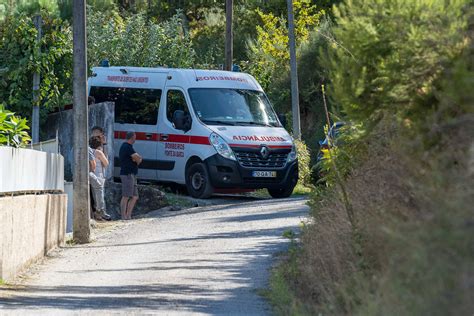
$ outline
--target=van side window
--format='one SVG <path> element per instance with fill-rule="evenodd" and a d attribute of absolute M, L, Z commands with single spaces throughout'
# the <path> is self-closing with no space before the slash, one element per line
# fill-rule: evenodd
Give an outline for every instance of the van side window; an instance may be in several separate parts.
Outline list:
<path fill-rule="evenodd" d="M 184 113 L 189 113 L 186 103 L 186 100 L 184 95 L 182 91 L 178 90 L 169 90 L 167 94 L 167 107 L 166 111 L 167 119 L 171 122 L 172 122 L 173 114 L 176 110 L 180 110 L 186 112 Z"/>
<path fill-rule="evenodd" d="M 156 125 L 158 117 L 158 110 L 162 91 L 158 89 L 146 89 L 124 88 L 101 87 L 93 86 L 90 90 L 90 96 L 94 97 L 96 103 L 107 102 L 105 101 L 115 102 L 115 123 L 130 124 Z"/>

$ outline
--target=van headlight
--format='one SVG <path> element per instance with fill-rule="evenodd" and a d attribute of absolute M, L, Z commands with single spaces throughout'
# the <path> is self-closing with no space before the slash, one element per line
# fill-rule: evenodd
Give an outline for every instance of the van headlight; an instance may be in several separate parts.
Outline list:
<path fill-rule="evenodd" d="M 293 143 L 291 151 L 288 155 L 288 163 L 292 162 L 297 159 L 297 152 L 295 144 Z"/>
<path fill-rule="evenodd" d="M 219 154 L 225 158 L 233 160 L 236 160 L 235 156 L 232 150 L 225 140 L 220 136 L 218 134 L 212 133 L 209 138 L 211 143 L 217 152 Z"/>

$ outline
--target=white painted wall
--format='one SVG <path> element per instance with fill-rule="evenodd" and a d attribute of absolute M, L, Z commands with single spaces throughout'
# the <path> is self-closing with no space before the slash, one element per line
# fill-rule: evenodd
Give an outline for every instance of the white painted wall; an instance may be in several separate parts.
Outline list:
<path fill-rule="evenodd" d="M 56 153 L 55 154 L 59 153 L 59 142 L 57 138 L 55 139 L 53 139 L 37 143 L 31 145 L 31 148 L 35 150 L 52 153 Z"/>
<path fill-rule="evenodd" d="M 48 153 L 30 149 L 20 149 L 4 146 L 0 146 L 0 193 L 32 191 L 64 191 L 64 158 L 59 154 Z"/>

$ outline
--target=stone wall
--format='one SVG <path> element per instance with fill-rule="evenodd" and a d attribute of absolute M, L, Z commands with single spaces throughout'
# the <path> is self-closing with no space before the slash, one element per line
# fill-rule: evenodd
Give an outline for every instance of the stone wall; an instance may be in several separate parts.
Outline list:
<path fill-rule="evenodd" d="M 47 254 L 50 250 L 64 243 L 66 223 L 66 212 L 67 196 L 64 194 L 43 194 L 41 195 L 28 195 L 0 197 L 0 279 L 7 281 L 12 279 L 23 269 L 28 265 Z"/>
<path fill-rule="evenodd" d="M 73 110 L 65 110 L 55 113 L 49 114 L 46 123 L 41 129 L 45 134 L 46 139 L 56 138 L 56 130 L 58 134 L 60 152 L 64 157 L 64 176 L 66 181 L 72 181 L 72 172 L 74 163 L 73 142 Z M 107 143 L 106 150 L 110 164 L 106 172 L 107 179 L 113 178 L 113 171 L 114 151 L 113 147 L 114 135 L 114 121 L 115 111 L 113 102 L 106 102 L 89 106 L 89 131 L 94 126 L 99 126 L 103 127 L 106 133 Z"/>

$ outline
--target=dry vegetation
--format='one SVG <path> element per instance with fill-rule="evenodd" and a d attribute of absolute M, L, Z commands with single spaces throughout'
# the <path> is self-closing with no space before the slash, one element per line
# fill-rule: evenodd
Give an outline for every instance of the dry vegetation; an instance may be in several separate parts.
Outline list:
<path fill-rule="evenodd" d="M 368 141 L 365 161 L 355 169 L 344 184 L 355 215 L 355 225 L 351 225 L 337 189 L 316 193 L 312 198 L 313 220 L 304 230 L 298 255 L 292 255 L 275 274 L 272 282 L 274 289 L 281 292 L 288 291 L 285 305 L 277 304 L 281 314 L 341 314 L 384 315 L 447 314 L 468 315 L 474 311 L 474 304 L 471 299 L 474 292 L 474 210 L 474 165 L 474 116 L 465 116 L 461 122 L 443 130 L 439 145 L 428 151 L 419 151 L 420 142 L 398 135 L 392 126 L 378 131 L 377 136 Z M 287 288 L 278 287 L 279 278 L 287 279 Z"/>
<path fill-rule="evenodd" d="M 312 211 L 311 221 L 304 227 L 299 242 L 293 241 L 289 254 L 272 276 L 270 298 L 281 315 L 471 315 L 474 311 L 474 156 L 474 17 L 472 1 L 408 0 L 379 1 L 375 0 L 344 1 L 336 10 L 335 38 L 348 50 L 328 50 L 325 65 L 329 70 L 332 87 L 328 95 L 339 104 L 348 129 L 337 146 L 323 162 L 327 186 L 314 191 L 310 202 Z"/>

